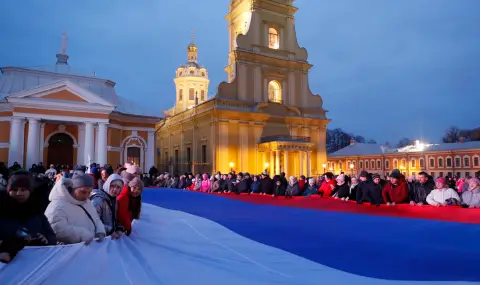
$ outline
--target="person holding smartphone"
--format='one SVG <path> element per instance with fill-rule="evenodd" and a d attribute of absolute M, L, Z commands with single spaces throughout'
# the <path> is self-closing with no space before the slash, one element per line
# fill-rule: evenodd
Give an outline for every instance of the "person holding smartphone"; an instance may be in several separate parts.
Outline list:
<path fill-rule="evenodd" d="M 7 263 L 16 256 L 19 251 L 24 247 L 29 245 L 33 246 L 52 245 L 57 244 L 57 239 L 47 219 L 42 210 L 42 203 L 40 199 L 33 189 L 34 182 L 31 174 L 25 171 L 14 173 L 10 178 L 7 185 L 7 191 L 0 191 L 0 261 Z"/>

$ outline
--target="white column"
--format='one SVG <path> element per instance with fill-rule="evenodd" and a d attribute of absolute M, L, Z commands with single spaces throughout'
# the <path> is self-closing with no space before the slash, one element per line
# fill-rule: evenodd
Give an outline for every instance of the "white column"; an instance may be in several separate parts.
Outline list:
<path fill-rule="evenodd" d="M 99 132 L 98 127 L 95 127 L 94 125 L 94 134 L 95 132 L 94 139 L 94 155 L 93 162 L 98 163 L 99 158 L 98 155 L 98 146 Z"/>
<path fill-rule="evenodd" d="M 147 144 L 147 148 L 145 156 L 146 156 L 145 161 L 145 166 L 144 173 L 148 173 L 148 172 L 153 165 L 154 167 L 155 149 L 155 140 L 154 131 L 149 131 L 148 133 Z M 183 131 L 181 132 L 182 140 L 181 148 L 182 150 L 184 146 L 183 145 Z"/>
<path fill-rule="evenodd" d="M 93 161 L 94 163 L 94 130 L 93 123 L 89 122 L 88 122 L 86 123 L 85 124 L 85 131 L 84 152 L 84 164 L 88 167 Z"/>
<path fill-rule="evenodd" d="M 290 176 L 291 174 L 290 175 L 288 164 L 289 166 L 289 153 L 288 151 L 284 151 L 284 171 L 286 175 L 286 176 Z"/>
<path fill-rule="evenodd" d="M 44 147 L 45 133 L 45 123 L 42 123 L 40 126 L 39 138 L 40 142 L 39 147 L 39 162 L 45 162 L 44 159 L 44 151 L 45 145 Z"/>
<path fill-rule="evenodd" d="M 76 164 L 80 165 L 84 164 L 85 160 L 85 125 L 81 124 L 77 126 L 78 130 L 78 136 L 77 155 L 77 160 Z"/>
<path fill-rule="evenodd" d="M 106 164 L 107 162 L 107 124 L 105 123 L 100 123 L 98 124 L 97 149 L 98 152 L 97 157 L 97 163 L 98 163 L 102 166 Z"/>
<path fill-rule="evenodd" d="M 23 165 L 23 158 L 24 142 L 22 139 L 22 134 L 24 131 L 24 123 L 23 119 L 19 118 L 11 118 L 10 125 L 9 149 L 8 164 L 9 168 L 14 162 L 18 162 L 21 165 Z"/>
<path fill-rule="evenodd" d="M 38 164 L 39 140 L 39 123 L 38 119 L 33 118 L 29 118 L 28 120 L 29 124 L 28 132 L 27 145 L 27 152 L 26 167 L 24 168 L 28 168 L 30 167 L 34 164 Z"/>
<path fill-rule="evenodd" d="M 276 151 L 275 152 L 275 175 L 279 175 L 280 173 L 280 151 L 278 150 Z"/>
<path fill-rule="evenodd" d="M 306 165 L 307 171 L 306 176 L 309 177 L 311 176 L 311 151 L 307 151 L 306 154 L 306 159 L 307 167 Z"/>

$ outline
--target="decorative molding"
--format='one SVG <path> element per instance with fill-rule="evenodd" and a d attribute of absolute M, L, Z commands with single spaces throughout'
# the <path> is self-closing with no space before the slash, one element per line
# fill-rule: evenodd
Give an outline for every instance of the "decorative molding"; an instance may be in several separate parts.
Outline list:
<path fill-rule="evenodd" d="M 111 128 L 123 130 L 130 131 L 142 131 L 151 132 L 155 132 L 155 128 L 139 127 L 135 127 L 123 126 L 116 124 L 109 124 L 108 127 Z"/>
<path fill-rule="evenodd" d="M 38 114 L 24 113 L 20 113 L 14 112 L 14 116 L 23 118 L 27 117 L 41 119 L 47 119 L 50 121 L 78 122 L 81 123 L 96 123 L 103 122 L 108 123 L 109 119 L 93 118 L 82 117 L 66 116 L 52 115 Z"/>
<path fill-rule="evenodd" d="M 79 146 L 75 137 L 69 132 L 65 130 L 65 126 L 63 125 L 59 125 L 58 129 L 47 136 L 44 141 L 44 148 L 48 148 L 49 144 L 48 141 L 49 143 L 50 138 L 56 134 L 62 133 L 66 134 L 72 138 L 73 142 L 73 147 L 76 148 Z"/>
<path fill-rule="evenodd" d="M 119 147 L 107 146 L 107 151 L 110 151 L 121 152 L 121 147 Z"/>

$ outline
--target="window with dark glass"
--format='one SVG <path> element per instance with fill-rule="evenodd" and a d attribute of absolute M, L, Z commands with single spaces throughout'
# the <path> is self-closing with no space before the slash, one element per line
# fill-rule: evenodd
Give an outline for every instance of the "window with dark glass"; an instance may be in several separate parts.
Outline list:
<path fill-rule="evenodd" d="M 195 98 L 195 90 L 194 88 L 190 88 L 189 91 L 189 100 L 194 100 Z"/>
<path fill-rule="evenodd" d="M 448 167 L 452 167 L 452 159 L 451 158 L 447 158 L 446 161 L 446 166 Z"/>
<path fill-rule="evenodd" d="M 192 149 L 188 148 L 186 150 L 186 156 L 187 162 L 191 162 L 191 150 Z"/>
<path fill-rule="evenodd" d="M 203 101 L 205 100 L 205 90 L 201 90 L 201 96 L 200 100 Z"/>
<path fill-rule="evenodd" d="M 182 101 L 183 99 L 183 89 L 180 89 L 179 92 L 179 101 Z"/>
<path fill-rule="evenodd" d="M 207 147 L 206 145 L 202 145 L 202 163 L 206 163 L 207 161 Z"/>

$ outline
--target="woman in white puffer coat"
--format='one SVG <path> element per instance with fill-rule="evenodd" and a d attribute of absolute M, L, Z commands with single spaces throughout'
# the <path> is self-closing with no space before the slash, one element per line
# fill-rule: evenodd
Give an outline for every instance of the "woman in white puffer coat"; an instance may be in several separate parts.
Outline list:
<path fill-rule="evenodd" d="M 60 179 L 54 186 L 50 194 L 49 199 L 51 202 L 46 209 L 45 214 L 49 221 L 57 237 L 58 241 L 68 244 L 83 242 L 88 244 L 96 237 L 98 241 L 102 241 L 105 237 L 105 229 L 96 211 L 89 198 L 94 185 L 93 177 L 77 171 L 71 179 Z"/>

